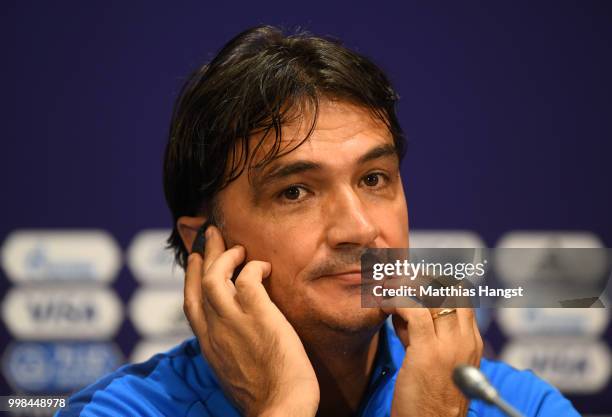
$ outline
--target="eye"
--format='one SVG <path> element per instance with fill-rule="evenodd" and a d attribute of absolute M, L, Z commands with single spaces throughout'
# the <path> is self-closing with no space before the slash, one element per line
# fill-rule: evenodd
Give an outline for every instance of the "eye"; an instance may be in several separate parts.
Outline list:
<path fill-rule="evenodd" d="M 378 186 L 381 180 L 381 177 L 384 181 L 386 179 L 385 175 L 381 173 L 370 173 L 363 177 L 363 183 L 368 187 L 374 187 Z"/>
<path fill-rule="evenodd" d="M 303 193 L 301 187 L 297 186 L 290 186 L 281 193 L 282 197 L 283 197 L 288 200 L 292 200 L 294 201 L 299 199 Z"/>

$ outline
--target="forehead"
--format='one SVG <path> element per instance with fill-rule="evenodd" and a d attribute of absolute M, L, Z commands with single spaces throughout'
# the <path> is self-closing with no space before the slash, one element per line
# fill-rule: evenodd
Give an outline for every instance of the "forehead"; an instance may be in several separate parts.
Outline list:
<path fill-rule="evenodd" d="M 262 143 L 253 158 L 251 166 L 256 168 L 252 170 L 254 176 L 276 165 L 296 160 L 306 159 L 326 164 L 338 164 L 344 162 L 349 162 L 357 159 L 371 148 L 382 145 L 393 144 L 393 138 L 386 125 L 372 114 L 370 110 L 353 104 L 341 101 L 322 100 L 319 105 L 314 128 L 309 136 L 309 132 L 313 125 L 313 112 L 305 112 L 282 126 L 282 131 L 280 145 L 280 155 L 258 167 L 258 163 L 265 160 L 265 155 L 271 151 L 274 145 L 274 135 L 269 133 L 265 138 L 263 134 L 255 134 L 249 140 L 253 148 Z"/>

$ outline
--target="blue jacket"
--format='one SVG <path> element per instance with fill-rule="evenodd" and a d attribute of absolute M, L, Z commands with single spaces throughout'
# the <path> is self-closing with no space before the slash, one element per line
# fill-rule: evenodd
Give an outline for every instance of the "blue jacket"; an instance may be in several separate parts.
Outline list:
<path fill-rule="evenodd" d="M 134 365 L 126 365 L 72 396 L 67 408 L 57 413 L 55 417 L 87 416 L 106 417 L 151 417 L 155 416 L 194 417 L 241 416 L 222 391 L 211 369 L 202 356 L 196 339 L 192 338 L 167 352 L 156 355 L 146 362 Z M 482 359 L 481 369 L 505 399 L 528 417 L 570 417 L 579 416 L 569 401 L 556 389 L 537 377 L 531 371 L 519 371 L 503 363 Z M 358 415 L 365 417 L 389 416 L 396 377 L 404 358 L 405 349 L 387 321 L 382 329 L 379 347 L 371 380 Z M 504 417 L 500 411 L 479 401 L 471 401 L 468 417 Z"/>

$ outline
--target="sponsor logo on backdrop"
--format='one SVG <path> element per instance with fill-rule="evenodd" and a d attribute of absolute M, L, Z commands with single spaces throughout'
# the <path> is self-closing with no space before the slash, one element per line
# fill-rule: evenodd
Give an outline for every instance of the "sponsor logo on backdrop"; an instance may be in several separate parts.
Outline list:
<path fill-rule="evenodd" d="M 436 230 L 430 231 L 416 230 L 410 232 L 410 247 L 417 248 L 483 248 L 487 246 L 479 235 L 471 231 L 451 230 Z"/>
<path fill-rule="evenodd" d="M 594 284 L 604 279 L 608 266 L 608 253 L 603 247 L 602 241 L 591 232 L 543 232 L 512 232 L 503 236 L 498 243 L 498 248 L 532 248 L 528 258 L 521 254 L 521 259 L 518 263 L 512 251 L 506 251 L 503 256 L 498 257 L 494 265 L 500 276 L 508 285 L 516 285 L 536 279 L 551 282 L 560 282 L 567 281 L 568 285 L 579 276 L 581 282 L 575 284 L 581 286 Z M 602 248 L 602 250 L 581 251 L 580 249 L 591 249 Z M 576 250 L 566 251 L 557 250 L 562 248 Z"/>
<path fill-rule="evenodd" d="M 610 359 L 610 352 L 607 346 L 599 341 L 583 340 L 572 338 L 558 338 L 544 339 L 540 338 L 512 342 L 505 347 L 501 355 L 501 359 L 520 369 L 530 369 L 565 393 L 576 394 L 593 394 L 598 392 L 606 386 L 610 377 L 611 368 Z"/>
<path fill-rule="evenodd" d="M 180 267 L 174 265 L 174 253 L 170 250 L 166 249 L 167 244 L 166 241 L 171 231 L 164 229 L 143 230 L 135 236 L 129 247 L 127 255 L 127 262 L 131 271 L 135 278 L 141 282 L 170 283 L 175 283 L 182 286 L 184 273 Z"/>
<path fill-rule="evenodd" d="M 138 289 L 132 298 L 129 304 L 129 315 L 135 327 L 139 333 L 148 337 L 177 335 L 182 336 L 191 336 L 192 333 L 183 312 L 183 292 L 181 288 L 174 287 L 164 288 L 145 288 Z"/>
<path fill-rule="evenodd" d="M 21 342 L 15 343 L 8 347 L 3 357 L 3 374 L 8 382 L 16 392 L 42 393 L 46 394 L 71 392 L 95 381 L 102 376 L 116 369 L 124 361 L 118 347 L 111 343 L 60 343 L 38 342 Z"/>
<path fill-rule="evenodd" d="M 121 265 L 121 252 L 112 236 L 105 231 L 97 230 L 74 230 L 56 231 L 34 230 L 17 230 L 10 234 L 5 241 L 1 251 L 2 264 L 8 277 L 15 283 L 60 280 L 67 281 L 110 282 L 115 278 Z"/>
<path fill-rule="evenodd" d="M 114 292 L 105 288 L 73 288 L 66 286 L 42 288 L 18 287 L 11 289 L 2 304 L 2 317 L 7 327 L 14 336 L 21 339 L 89 339 L 100 340 L 114 336 L 123 318 L 123 307 Z"/>
<path fill-rule="evenodd" d="M 135 347 L 130 356 L 130 363 L 139 363 L 147 360 L 156 354 L 167 351 L 176 346 L 187 338 L 184 337 L 168 337 L 166 338 L 141 340 Z"/>
<path fill-rule="evenodd" d="M 548 231 L 514 231 L 503 235 L 497 243 L 497 247 L 510 248 L 570 248 L 574 249 L 581 248 L 599 248 L 603 247 L 603 243 L 599 237 L 593 233 L 588 231 L 580 232 Z"/>
<path fill-rule="evenodd" d="M 552 335 L 585 336 L 597 337 L 602 334 L 610 321 L 610 310 L 602 308 L 529 308 L 513 309 L 497 309 L 497 320 L 504 333 L 511 337 L 524 336 Z"/>

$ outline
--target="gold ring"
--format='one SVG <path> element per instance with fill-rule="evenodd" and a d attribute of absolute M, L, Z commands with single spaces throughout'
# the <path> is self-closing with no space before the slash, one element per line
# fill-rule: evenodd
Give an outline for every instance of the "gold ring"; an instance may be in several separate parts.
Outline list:
<path fill-rule="evenodd" d="M 435 320 L 441 317 L 446 316 L 457 312 L 455 308 L 445 308 L 447 309 L 443 309 L 433 314 L 432 315 L 432 319 Z"/>

